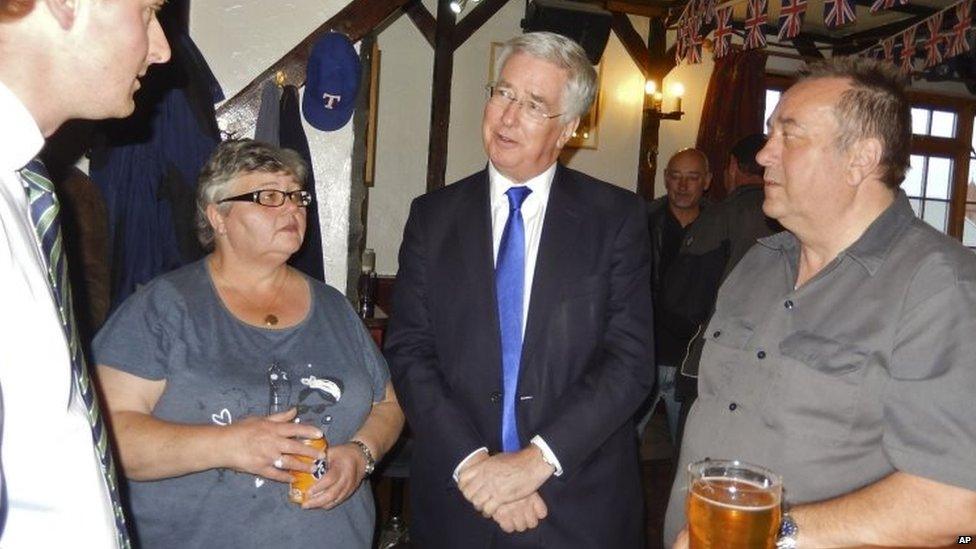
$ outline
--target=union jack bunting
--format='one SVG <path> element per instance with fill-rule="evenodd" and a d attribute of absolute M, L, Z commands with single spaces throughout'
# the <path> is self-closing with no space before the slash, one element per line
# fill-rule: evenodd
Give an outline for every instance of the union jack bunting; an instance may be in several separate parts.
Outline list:
<path fill-rule="evenodd" d="M 716 11 L 716 27 L 714 31 L 714 57 L 717 59 L 726 56 L 731 50 L 731 38 L 733 33 L 731 25 L 731 19 L 733 6 L 727 6 Z"/>
<path fill-rule="evenodd" d="M 916 51 L 915 36 L 917 27 L 913 26 L 902 33 L 902 48 L 900 54 L 900 69 L 902 73 L 907 76 L 911 74 L 913 70 L 912 60 Z"/>
<path fill-rule="evenodd" d="M 764 26 L 768 19 L 766 0 L 748 0 L 747 9 L 747 16 L 745 22 L 745 27 L 747 32 L 744 47 L 747 50 L 759 48 L 766 46 L 766 39 Z"/>
<path fill-rule="evenodd" d="M 715 21 L 716 15 L 716 11 L 718 0 L 705 0 L 705 6 L 703 15 L 703 19 L 704 23 L 711 23 Z"/>
<path fill-rule="evenodd" d="M 963 53 L 970 50 L 967 38 L 967 34 L 971 27 L 971 16 L 972 0 L 967 0 L 959 4 L 955 7 L 956 22 L 951 29 L 948 38 L 948 45 L 945 57 L 952 57 Z"/>
<path fill-rule="evenodd" d="M 926 53 L 924 67 L 928 68 L 939 64 L 943 59 L 940 47 L 943 40 L 943 36 L 941 30 L 944 12 L 939 12 L 925 21 L 929 36 L 924 45 Z"/>
<path fill-rule="evenodd" d="M 675 45 L 675 65 L 680 64 L 686 55 L 686 47 L 687 43 L 685 38 L 687 29 L 684 25 L 679 25 L 677 29 L 677 35 Z"/>
<path fill-rule="evenodd" d="M 895 41 L 895 37 L 889 37 L 881 42 L 883 55 L 883 59 L 888 60 L 893 60 L 893 56 Z"/>
<path fill-rule="evenodd" d="M 782 4 L 779 19 L 779 24 L 778 39 L 782 40 L 795 37 L 799 34 L 803 21 L 807 5 L 807 0 L 782 0 Z"/>
<path fill-rule="evenodd" d="M 831 29 L 851 23 L 853 23 L 856 19 L 853 0 L 825 0 L 824 5 L 824 22 L 827 27 Z"/>
<path fill-rule="evenodd" d="M 895 4 L 896 0 L 874 0 L 870 8 L 870 12 L 874 13 L 884 9 L 888 9 L 892 8 Z"/>
<path fill-rule="evenodd" d="M 702 62 L 702 47 L 703 39 L 700 32 L 701 24 L 701 20 L 696 20 L 693 24 L 690 30 L 686 35 L 686 58 L 690 64 L 697 64 Z"/>

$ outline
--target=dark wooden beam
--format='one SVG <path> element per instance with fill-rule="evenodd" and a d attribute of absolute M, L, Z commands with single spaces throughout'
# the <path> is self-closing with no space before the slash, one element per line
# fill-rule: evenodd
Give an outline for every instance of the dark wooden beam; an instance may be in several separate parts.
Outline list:
<path fill-rule="evenodd" d="M 645 93 L 643 110 L 639 151 L 637 193 L 648 200 L 654 199 L 654 182 L 658 159 L 658 143 L 661 118 L 651 112 L 652 98 Z M 647 51 L 649 59 L 648 76 L 662 87 L 664 77 L 674 66 L 674 55 L 673 48 L 667 50 L 666 43 L 666 30 L 664 17 L 652 17 L 650 21 Z"/>
<path fill-rule="evenodd" d="M 835 54 L 855 53 L 874 44 L 880 40 L 896 34 L 926 19 L 929 16 L 919 15 L 863 31 L 859 33 L 851 34 L 845 38 L 846 48 L 835 48 Z"/>
<path fill-rule="evenodd" d="M 412 0 L 404 9 L 404 11 L 431 46 L 434 47 L 435 43 L 435 31 L 436 23 L 434 17 L 427 9 L 420 0 Z"/>
<path fill-rule="evenodd" d="M 902 13 L 910 15 L 917 15 L 928 16 L 945 7 L 933 8 L 912 3 L 902 5 L 898 4 L 888 9 L 883 10 L 883 12 L 891 12 Z M 873 3 L 873 0 L 853 0 L 856 5 L 870 8 Z"/>
<path fill-rule="evenodd" d="M 480 28 L 502 7 L 506 4 L 508 0 L 481 0 L 483 1 L 474 8 L 458 23 L 454 32 L 454 49 L 458 48 Z"/>
<path fill-rule="evenodd" d="M 438 0 L 434 54 L 433 84 L 432 89 L 430 133 L 429 138 L 427 173 L 427 191 L 443 187 L 445 183 L 446 167 L 448 148 L 448 133 L 450 116 L 451 90 L 453 67 L 454 36 L 456 18 L 449 6 L 450 0 Z"/>
<path fill-rule="evenodd" d="M 808 36 L 801 33 L 791 41 L 799 54 L 805 57 L 821 58 L 825 57 L 817 47 L 813 39 Z"/>
<path fill-rule="evenodd" d="M 627 15 L 617 12 L 612 12 L 611 28 L 641 72 L 645 80 L 650 79 L 651 61 L 651 57 L 647 46 L 644 41 L 636 31 Z"/>
<path fill-rule="evenodd" d="M 299 86 L 304 84 L 307 60 L 311 49 L 317 40 L 327 32 L 334 31 L 342 32 L 353 42 L 358 41 L 410 0 L 352 0 L 348 5 L 316 29 L 281 58 L 261 73 L 235 95 L 218 108 L 216 114 L 220 127 L 232 135 L 243 135 L 254 126 L 260 104 L 261 87 L 266 81 L 271 80 L 280 72 L 284 78 L 285 83 Z"/>
<path fill-rule="evenodd" d="M 606 9 L 612 12 L 629 14 L 648 17 L 657 17 L 667 15 L 667 6 L 663 5 L 664 3 L 657 5 L 628 1 L 608 0 L 606 3 Z"/>

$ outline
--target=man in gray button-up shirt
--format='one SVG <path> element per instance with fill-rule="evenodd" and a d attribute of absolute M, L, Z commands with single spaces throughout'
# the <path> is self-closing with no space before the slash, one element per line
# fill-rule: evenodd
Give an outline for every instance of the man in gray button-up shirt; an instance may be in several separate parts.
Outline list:
<path fill-rule="evenodd" d="M 976 528 L 976 255 L 917 219 L 899 185 L 909 164 L 910 118 L 907 100 L 891 68 L 866 59 L 835 58 L 812 67 L 810 74 L 785 93 L 769 122 L 769 142 L 757 158 L 766 167 L 764 211 L 788 230 L 763 240 L 748 253 L 721 288 L 701 362 L 698 400 L 690 413 L 666 521 L 665 541 L 685 545 L 686 465 L 706 457 L 738 459 L 763 465 L 782 475 L 800 548 L 866 545 L 946 545 Z"/>

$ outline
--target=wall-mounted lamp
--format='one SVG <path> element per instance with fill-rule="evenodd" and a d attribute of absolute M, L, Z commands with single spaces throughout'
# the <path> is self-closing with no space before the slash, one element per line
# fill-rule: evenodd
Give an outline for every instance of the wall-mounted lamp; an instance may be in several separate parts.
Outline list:
<path fill-rule="evenodd" d="M 662 112 L 664 100 L 664 94 L 657 90 L 657 84 L 652 80 L 647 80 L 644 88 L 646 93 L 651 99 L 649 107 L 645 109 L 648 115 L 659 119 L 676 120 L 680 120 L 683 113 L 681 110 L 681 98 L 684 93 L 684 89 L 683 85 L 679 83 L 675 83 L 670 86 L 668 95 L 675 98 L 675 110 L 667 113 Z"/>

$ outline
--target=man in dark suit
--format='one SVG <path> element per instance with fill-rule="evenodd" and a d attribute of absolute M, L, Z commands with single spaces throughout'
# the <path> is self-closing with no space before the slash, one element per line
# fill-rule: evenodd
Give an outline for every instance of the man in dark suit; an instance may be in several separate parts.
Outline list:
<path fill-rule="evenodd" d="M 489 162 L 487 169 L 415 200 L 404 233 L 386 351 L 395 386 L 415 435 L 411 487 L 414 543 L 423 548 L 519 547 L 634 548 L 642 546 L 642 504 L 636 440 L 631 417 L 651 388 L 651 308 L 649 290 L 649 245 L 644 206 L 638 196 L 557 164 L 557 156 L 592 103 L 596 75 L 580 46 L 568 39 L 551 33 L 531 33 L 509 40 L 500 51 L 498 80 L 489 86 L 482 135 Z"/>

